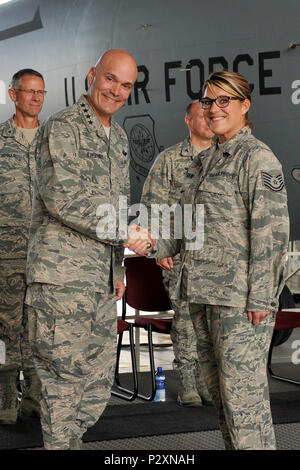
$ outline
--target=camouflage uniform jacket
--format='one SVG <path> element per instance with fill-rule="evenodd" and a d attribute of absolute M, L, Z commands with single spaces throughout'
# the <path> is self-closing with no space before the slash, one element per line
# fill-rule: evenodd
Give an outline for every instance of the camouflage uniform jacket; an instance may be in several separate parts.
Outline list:
<path fill-rule="evenodd" d="M 146 205 L 149 212 L 152 204 L 167 204 L 171 206 L 175 203 L 179 202 L 181 195 L 181 189 L 185 175 L 193 160 L 193 147 L 189 138 L 187 138 L 182 142 L 178 143 L 159 154 L 151 168 L 144 184 L 141 202 Z"/>
<path fill-rule="evenodd" d="M 32 143 L 28 143 L 23 134 L 21 129 L 14 124 L 13 117 L 0 125 L 0 260 L 16 259 L 25 267 L 25 263 L 27 251 L 32 203 L 33 181 L 35 172 L 36 162 L 35 157 L 38 138 L 40 131 L 38 131 Z"/>
<path fill-rule="evenodd" d="M 71 287 L 92 289 L 96 292 L 107 292 L 108 287 L 112 288 L 115 279 L 123 279 L 123 269 L 121 265 L 123 254 L 122 244 L 126 238 L 126 233 L 120 233 L 118 224 L 119 216 L 119 196 L 123 195 L 129 198 L 129 164 L 127 135 L 112 118 L 109 141 L 95 113 L 83 95 L 76 104 L 52 116 L 45 125 L 37 163 L 36 186 L 27 263 L 27 280 L 29 284 L 34 282 L 51 284 Z M 116 222 L 116 230 L 101 236 L 96 231 L 98 223 L 105 218 L 104 212 L 100 215 L 98 209 L 106 207 L 106 215 Z M 114 209 L 116 217 L 112 216 Z"/>
<path fill-rule="evenodd" d="M 182 260 L 182 268 L 177 285 L 177 295 L 187 295 L 190 302 L 237 307 L 244 308 L 249 311 L 262 311 L 277 310 L 278 298 L 284 282 L 284 269 L 289 238 L 289 220 L 286 193 L 281 166 L 278 160 L 267 146 L 252 135 L 249 128 L 245 127 L 230 140 L 222 144 L 217 141 L 207 152 L 195 158 L 187 174 L 188 185 L 182 196 L 181 204 L 204 204 L 204 247 L 194 250 L 185 250 L 185 242 L 159 240 L 156 256 L 171 256 L 181 248 Z"/>
<path fill-rule="evenodd" d="M 141 199 L 141 203 L 146 206 L 149 214 L 151 214 L 151 204 L 157 204 L 159 205 L 166 204 L 170 206 L 180 202 L 182 186 L 184 182 L 186 174 L 194 158 L 194 149 L 188 136 L 184 141 L 178 143 L 173 146 L 166 149 L 158 155 L 148 174 L 144 184 L 143 191 Z M 177 270 L 180 266 L 180 255 L 178 254 L 173 258 L 174 268 L 170 271 L 163 271 L 164 278 L 171 281 L 170 290 L 171 290 L 178 274 Z"/>

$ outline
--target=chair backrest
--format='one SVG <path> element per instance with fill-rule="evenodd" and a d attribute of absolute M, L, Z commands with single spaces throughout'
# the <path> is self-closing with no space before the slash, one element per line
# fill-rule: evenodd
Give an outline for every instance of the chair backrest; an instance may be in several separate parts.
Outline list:
<path fill-rule="evenodd" d="M 293 329 L 299 327 L 300 327 L 300 308 L 299 311 L 278 311 L 276 315 L 276 319 L 274 329 L 278 331 L 279 330 L 284 330 Z"/>
<path fill-rule="evenodd" d="M 162 271 L 154 259 L 143 257 L 129 257 L 124 260 L 126 280 L 126 302 L 133 308 L 148 312 L 173 310 L 172 309 L 169 298 L 164 288 L 163 281 Z"/>

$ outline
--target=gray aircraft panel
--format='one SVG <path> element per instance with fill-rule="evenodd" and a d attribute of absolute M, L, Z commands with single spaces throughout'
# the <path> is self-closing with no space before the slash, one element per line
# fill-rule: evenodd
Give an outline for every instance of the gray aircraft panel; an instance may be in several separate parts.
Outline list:
<path fill-rule="evenodd" d="M 74 2 L 70 0 L 16 0 L 0 7 L 0 48 L 1 60 L 0 83 L 0 120 L 5 121 L 14 110 L 7 94 L 8 84 L 14 72 L 24 67 L 31 67 L 43 73 L 48 93 L 41 117 L 45 120 L 48 115 L 75 101 L 86 88 L 85 79 L 89 68 L 107 48 L 121 48 L 130 51 L 139 65 L 138 81 L 129 101 L 118 114 L 117 119 L 124 127 L 130 139 L 131 157 L 132 202 L 138 201 L 146 175 L 159 151 L 183 139 L 188 134 L 184 121 L 184 111 L 189 102 L 198 98 L 202 83 L 211 71 L 224 68 L 242 72 L 253 85 L 251 116 L 255 126 L 254 133 L 271 147 L 283 165 L 288 192 L 291 221 L 291 239 L 300 239 L 300 184 L 292 176 L 293 168 L 300 168 L 299 141 L 300 115 L 300 46 L 290 47 L 290 43 L 300 44 L 300 0 L 275 1 L 271 0 L 216 0 L 212 2 L 208 0 L 142 0 L 81 0 Z"/>

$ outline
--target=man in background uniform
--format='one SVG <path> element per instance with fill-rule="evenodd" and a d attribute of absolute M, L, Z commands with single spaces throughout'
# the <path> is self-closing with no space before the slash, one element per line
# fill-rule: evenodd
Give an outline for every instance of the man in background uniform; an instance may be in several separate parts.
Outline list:
<path fill-rule="evenodd" d="M 39 415 L 39 402 L 40 384 L 35 372 L 28 341 L 26 306 L 24 304 L 26 286 L 25 275 L 25 269 L 32 202 L 33 180 L 36 166 L 35 155 L 38 138 L 40 133 L 38 116 L 41 111 L 44 102 L 45 90 L 44 80 L 41 74 L 31 69 L 22 69 L 13 76 L 11 86 L 8 93 L 15 106 L 15 115 L 0 125 L 0 176 L 1 180 L 0 191 L 0 338 L 2 346 L 2 353 L 0 363 L 0 424 L 15 424 L 18 416 L 18 396 L 20 389 L 20 377 L 25 380 L 21 405 L 23 415 Z"/>
<path fill-rule="evenodd" d="M 127 234 L 120 231 L 119 220 L 119 199 L 121 195 L 129 197 L 129 166 L 128 141 L 125 133 L 112 117 L 125 103 L 137 78 L 137 66 L 131 55 L 122 50 L 111 50 L 106 52 L 88 74 L 89 89 L 87 96 L 81 96 L 77 103 L 51 117 L 46 124 L 41 143 L 41 149 L 37 164 L 36 196 L 34 201 L 27 269 L 28 288 L 26 302 L 29 306 L 30 337 L 37 371 L 42 385 L 41 419 L 45 449 L 50 450 L 81 449 L 83 433 L 98 420 L 109 399 L 114 370 L 116 354 L 117 318 L 115 300 L 121 298 L 125 290 L 122 264 L 123 244 Z M 115 231 L 111 230 L 111 222 L 116 222 Z M 106 216 L 107 228 L 103 224 Z M 115 216 L 108 220 L 115 210 Z"/>
<path fill-rule="evenodd" d="M 171 206 L 180 200 L 182 185 L 184 181 L 185 175 L 195 156 L 211 145 L 213 134 L 207 125 L 203 117 L 203 111 L 199 102 L 189 104 L 186 111 L 185 122 L 189 130 L 189 136 L 183 141 L 165 150 L 158 156 L 145 181 L 141 202 L 147 206 L 150 214 L 151 204 L 167 204 Z M 199 364 L 196 347 L 196 338 L 187 303 L 184 299 L 170 301 L 174 312 L 174 317 L 172 323 L 171 333 L 174 355 L 173 368 L 178 371 L 179 379 L 178 404 L 188 406 L 200 406 L 204 403 L 210 403 L 211 399 L 204 381 Z M 180 263 L 180 254 L 172 258 L 157 259 L 157 263 L 164 271 L 164 283 L 170 295 L 176 284 L 179 273 Z"/>

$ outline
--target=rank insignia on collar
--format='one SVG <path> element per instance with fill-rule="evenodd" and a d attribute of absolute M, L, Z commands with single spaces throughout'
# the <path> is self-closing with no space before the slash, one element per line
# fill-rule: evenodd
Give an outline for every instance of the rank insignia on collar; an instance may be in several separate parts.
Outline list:
<path fill-rule="evenodd" d="M 263 185 L 267 187 L 267 188 L 277 192 L 281 191 L 284 187 L 284 183 L 282 175 L 280 174 L 276 176 L 273 176 L 266 172 L 263 171 L 261 172 Z"/>

